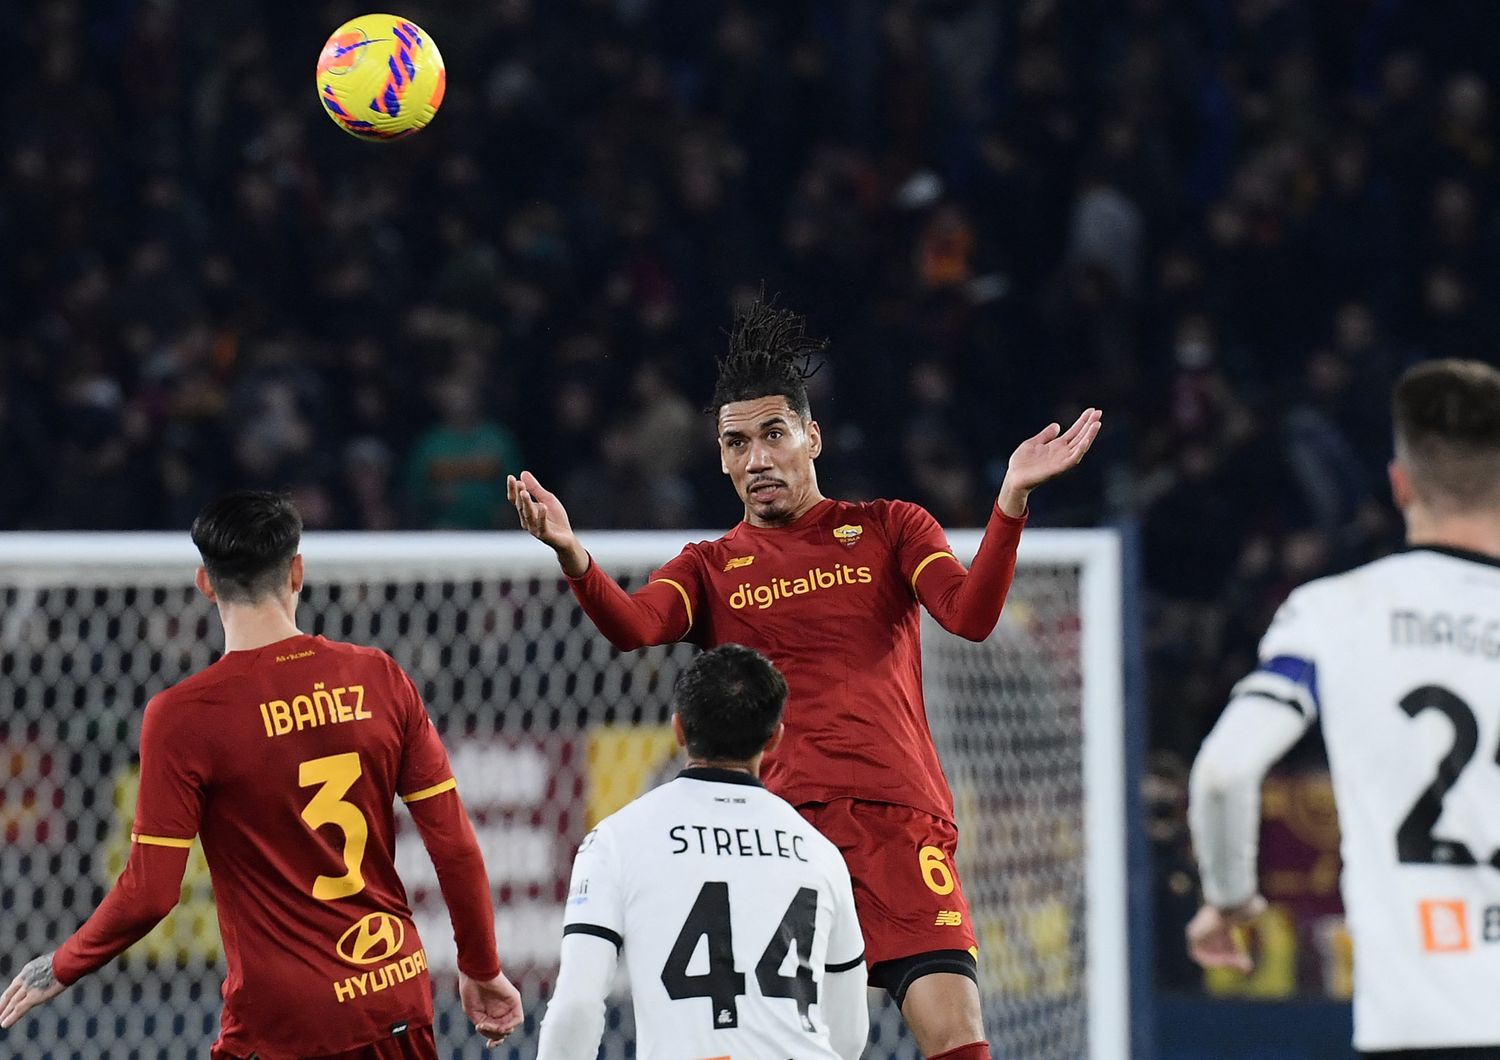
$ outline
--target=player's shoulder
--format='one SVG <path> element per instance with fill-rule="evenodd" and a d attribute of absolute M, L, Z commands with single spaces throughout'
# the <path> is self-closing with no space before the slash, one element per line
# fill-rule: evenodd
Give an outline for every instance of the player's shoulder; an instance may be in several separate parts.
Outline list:
<path fill-rule="evenodd" d="M 321 657 L 324 662 L 332 661 L 356 667 L 366 667 L 395 676 L 404 672 L 392 655 L 384 649 L 373 646 L 333 640 L 318 635 L 301 651 L 310 653 L 302 657 L 313 659 Z"/>
<path fill-rule="evenodd" d="M 597 844 L 612 846 L 629 850 L 639 834 L 664 818 L 671 808 L 672 800 L 666 789 L 671 787 L 670 782 L 649 790 L 598 821 L 586 835 L 579 848 L 580 854 Z"/>
<path fill-rule="evenodd" d="M 1398 552 L 1365 563 L 1345 571 L 1314 579 L 1299 586 L 1289 594 L 1283 606 L 1285 610 L 1326 615 L 1330 612 L 1358 609 L 1385 597 L 1394 589 L 1399 590 L 1431 577 L 1433 572 L 1430 554 L 1420 550 Z"/>
<path fill-rule="evenodd" d="M 310 650 L 354 658 L 362 658 L 386 664 L 393 664 L 394 660 L 387 651 L 378 647 L 350 642 L 332 640 L 321 636 L 311 638 Z"/>
<path fill-rule="evenodd" d="M 863 518 L 883 524 L 914 519 L 933 520 L 931 514 L 919 504 L 908 500 L 893 498 L 877 498 L 863 501 L 851 501 L 835 500 L 837 518 Z"/>
<path fill-rule="evenodd" d="M 734 554 L 744 549 L 743 532 L 744 524 L 740 523 L 716 539 L 702 539 L 684 543 L 675 561 L 685 560 L 710 567 L 722 562 L 725 555 Z"/>
<path fill-rule="evenodd" d="M 204 695 L 232 678 L 231 667 L 224 664 L 228 656 L 224 656 L 209 666 L 161 690 L 151 697 L 147 709 L 159 715 L 187 708 L 203 699 Z"/>

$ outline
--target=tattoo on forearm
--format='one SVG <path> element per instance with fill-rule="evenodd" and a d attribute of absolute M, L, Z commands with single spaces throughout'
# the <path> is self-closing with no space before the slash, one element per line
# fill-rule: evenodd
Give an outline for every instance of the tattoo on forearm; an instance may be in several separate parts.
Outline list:
<path fill-rule="evenodd" d="M 58 981 L 54 974 L 52 964 L 52 954 L 46 954 L 35 958 L 24 966 L 20 972 L 20 976 L 25 987 L 30 990 L 45 991 L 57 985 Z"/>

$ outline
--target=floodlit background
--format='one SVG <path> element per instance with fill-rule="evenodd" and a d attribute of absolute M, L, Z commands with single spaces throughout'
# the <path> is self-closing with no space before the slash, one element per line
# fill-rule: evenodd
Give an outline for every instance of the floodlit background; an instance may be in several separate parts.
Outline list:
<path fill-rule="evenodd" d="M 1033 497 L 1033 526 L 1120 527 L 1141 576 L 1128 596 L 1128 631 L 1147 680 L 1134 688 L 1139 799 L 1129 806 L 1137 893 L 1131 923 L 1137 1053 L 1167 1058 L 1333 1056 L 1347 1037 L 1348 945 L 1338 915 L 1336 829 L 1316 747 L 1303 748 L 1270 782 L 1265 843 L 1268 894 L 1278 902 L 1255 977 L 1202 977 L 1179 942 L 1197 896 L 1183 819 L 1186 765 L 1290 587 L 1391 550 L 1401 537 L 1384 485 L 1389 385 L 1403 366 L 1434 355 L 1495 358 L 1500 7 L 1475 0 L 525 0 L 393 4 L 433 34 L 448 64 L 448 97 L 430 129 L 393 145 L 356 143 L 321 113 L 313 68 L 326 34 L 361 9 L 348 3 L 151 0 L 0 0 L 8 57 L 0 67 L 0 530 L 183 529 L 201 502 L 229 486 L 290 488 L 313 529 L 512 528 L 503 476 L 528 466 L 563 497 L 580 528 L 728 527 L 739 515 L 701 413 L 732 306 L 766 285 L 833 341 L 813 399 L 830 446 L 818 467 L 831 496 L 912 498 L 951 528 L 981 526 L 1013 445 L 1048 421 L 1101 405 L 1106 429 L 1082 468 Z M 31 806 L 14 783 L 0 789 L 12 850 Z M 0 711 L 5 750 L 24 755 L 29 737 Z M 0 976 L 29 955 L 0 953 Z"/>

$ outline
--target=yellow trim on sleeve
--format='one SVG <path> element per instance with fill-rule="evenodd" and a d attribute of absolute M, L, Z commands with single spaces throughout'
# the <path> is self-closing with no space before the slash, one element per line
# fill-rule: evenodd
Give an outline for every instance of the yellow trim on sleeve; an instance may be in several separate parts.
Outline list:
<path fill-rule="evenodd" d="M 185 849 L 190 849 L 194 840 L 190 838 L 185 839 L 172 837 L 164 837 L 131 833 L 131 841 L 143 845 L 149 845 Z"/>
<path fill-rule="evenodd" d="M 911 584 L 914 591 L 916 590 L 916 584 L 920 575 L 930 563 L 937 559 L 944 557 L 953 558 L 956 562 L 956 558 L 951 552 L 945 551 L 940 551 L 932 554 L 923 559 L 916 567 L 911 577 Z"/>
<path fill-rule="evenodd" d="M 456 788 L 456 779 L 451 777 L 446 780 L 430 787 L 401 796 L 403 803 L 409 804 L 427 799 Z"/>
<path fill-rule="evenodd" d="M 693 612 L 689 595 L 683 586 L 676 581 L 669 578 L 662 577 L 655 579 L 656 583 L 663 583 L 671 585 L 681 596 L 685 606 L 688 620 L 688 625 L 683 636 L 690 632 L 693 626 Z"/>

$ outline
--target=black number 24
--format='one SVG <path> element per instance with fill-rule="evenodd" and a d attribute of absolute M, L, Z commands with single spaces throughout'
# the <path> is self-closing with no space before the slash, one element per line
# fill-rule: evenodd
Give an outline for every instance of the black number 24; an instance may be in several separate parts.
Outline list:
<path fill-rule="evenodd" d="M 668 956 L 660 978 L 672 1000 L 709 997 L 712 1007 L 712 1022 L 715 1030 L 738 1027 L 738 998 L 746 993 L 745 975 L 735 968 L 728 883 L 711 880 L 703 885 Z M 762 996 L 794 999 L 804 1031 L 815 1032 L 808 1008 L 817 1002 L 818 990 L 810 967 L 817 908 L 817 891 L 804 887 L 794 896 L 756 966 L 755 973 Z M 708 972 L 689 976 L 687 968 L 700 938 L 707 938 Z M 799 963 L 794 976 L 782 976 L 779 969 L 794 945 Z"/>
<path fill-rule="evenodd" d="M 1436 838 L 1431 834 L 1441 815 L 1444 799 L 1476 752 L 1478 744 L 1478 724 L 1472 708 L 1454 692 L 1440 686 L 1428 685 L 1413 690 L 1400 701 L 1400 709 L 1413 718 L 1432 709 L 1445 716 L 1454 728 L 1454 743 L 1438 765 L 1437 773 L 1430 785 L 1423 791 L 1397 831 L 1397 852 L 1401 863 L 1419 864 L 1476 865 L 1476 859 L 1469 847 L 1461 841 Z M 1489 854 L 1488 863 L 1500 869 L 1500 849 Z M 1495 758 L 1500 763 L 1500 749 Z"/>

